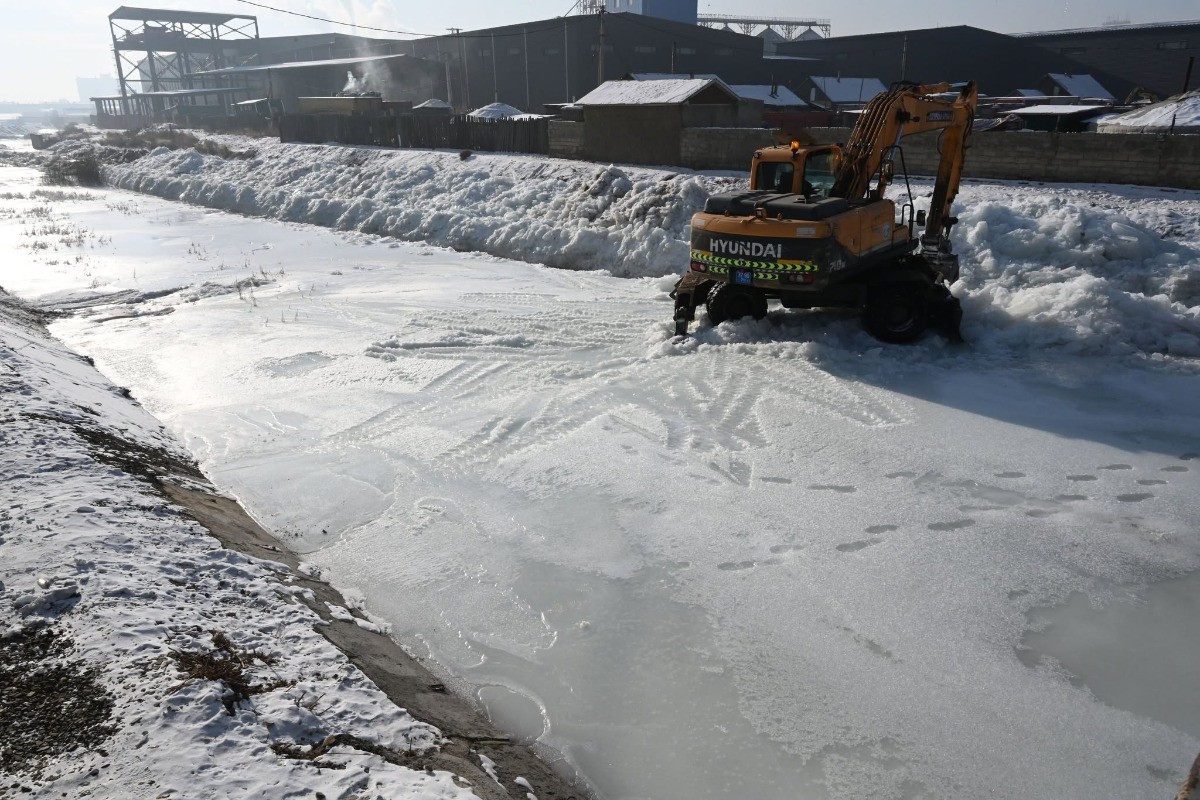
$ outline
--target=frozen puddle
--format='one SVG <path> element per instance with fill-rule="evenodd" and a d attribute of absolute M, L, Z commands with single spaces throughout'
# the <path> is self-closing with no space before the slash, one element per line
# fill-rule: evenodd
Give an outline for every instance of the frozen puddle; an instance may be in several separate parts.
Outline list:
<path fill-rule="evenodd" d="M 1035 609 L 1029 619 L 1036 629 L 1025 634 L 1021 658 L 1028 666 L 1055 662 L 1071 676 L 1072 681 L 1091 691 L 1102 703 L 1159 721 L 1200 738 L 1200 572 L 1154 584 L 1142 590 L 1118 595 L 1098 609 L 1083 593 L 1075 593 L 1062 606 Z"/>

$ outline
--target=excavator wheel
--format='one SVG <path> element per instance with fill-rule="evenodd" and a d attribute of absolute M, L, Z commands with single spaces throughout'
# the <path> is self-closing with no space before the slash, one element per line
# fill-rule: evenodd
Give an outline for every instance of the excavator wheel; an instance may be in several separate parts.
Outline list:
<path fill-rule="evenodd" d="M 761 320 L 767 315 L 767 301 L 765 295 L 761 292 L 727 283 L 717 283 L 710 291 L 706 300 L 706 308 L 711 323 L 715 326 L 725 321 L 738 319 L 748 316 Z"/>
<path fill-rule="evenodd" d="M 914 342 L 925 330 L 928 324 L 930 311 L 928 293 L 929 287 L 918 282 L 894 282 L 880 284 L 872 289 L 863 308 L 863 324 L 867 331 L 878 340 L 889 343 L 904 344 Z"/>

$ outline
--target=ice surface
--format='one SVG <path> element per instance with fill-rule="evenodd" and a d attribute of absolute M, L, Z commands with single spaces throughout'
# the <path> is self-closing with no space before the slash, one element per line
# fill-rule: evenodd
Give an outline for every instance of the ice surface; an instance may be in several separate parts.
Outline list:
<path fill-rule="evenodd" d="M 1137 189 L 970 184 L 959 214 L 969 349 L 952 349 L 932 337 L 911 348 L 879 346 L 846 313 L 773 311 L 764 322 L 700 326 L 692 339 L 673 340 L 663 280 L 561 270 L 362 235 L 195 210 L 114 191 L 57 210 L 110 238 L 78 265 L 20 246 L 21 227 L 0 220 L 0 240 L 17 253 L 5 281 L 28 296 L 164 289 L 268 276 L 271 283 L 189 299 L 179 292 L 134 303 L 174 313 L 98 322 L 113 311 L 99 306 L 54 327 L 178 432 L 211 474 L 339 584 L 355 588 L 400 638 L 467 683 L 517 731 L 558 749 L 607 797 L 1035 797 L 1169 797 L 1200 746 L 1194 734 L 1145 708 L 1115 700 L 1069 669 L 1082 647 L 1037 645 L 1062 665 L 1025 666 L 1020 655 L 1034 609 L 1070 604 L 1073 595 L 1108 604 L 1200 567 L 1195 358 L 1170 343 L 1194 334 L 1198 195 Z M 707 177 L 677 177 L 658 183 L 703 195 Z M 612 231 L 600 247 L 637 249 L 636 232 Z M 589 224 L 545 214 L 538 222 L 582 235 Z M 531 220 L 514 214 L 513 234 Z"/>

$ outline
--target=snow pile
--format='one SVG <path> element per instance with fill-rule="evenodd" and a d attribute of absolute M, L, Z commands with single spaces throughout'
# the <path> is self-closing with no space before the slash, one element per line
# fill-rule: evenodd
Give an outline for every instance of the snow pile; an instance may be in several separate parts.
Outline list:
<path fill-rule="evenodd" d="M 1173 128 L 1177 132 L 1200 132 L 1200 89 L 1176 96 L 1162 102 L 1157 103 L 1106 119 L 1099 127 L 1100 132 L 1130 133 L 1135 132 L 1161 133 L 1165 129 Z"/>
<path fill-rule="evenodd" d="M 1014 193 L 1002 199 L 980 198 L 962 204 L 954 244 L 964 264 L 962 282 L 955 292 L 962 296 L 968 338 L 983 348 L 1032 351 L 1053 347 L 1069 352 L 1114 355 L 1137 353 L 1200 357 L 1200 250 L 1160 236 L 1125 214 L 1049 193 L 1019 196 Z"/>
<path fill-rule="evenodd" d="M 113 167 L 105 174 L 119 187 L 226 210 L 396 237 L 573 269 L 604 269 L 621 276 L 660 275 L 678 270 L 687 260 L 687 233 L 691 215 L 702 207 L 713 182 L 695 174 L 497 154 L 478 154 L 464 162 L 456 152 L 390 151 L 261 142 L 253 159 L 225 159 L 188 150 L 157 149 L 134 164 Z"/>
<path fill-rule="evenodd" d="M 305 796 L 474 797 L 448 775 L 397 767 L 400 758 L 436 748 L 442 735 L 397 707 L 313 627 L 322 620 L 291 596 L 306 591 L 291 585 L 288 568 L 223 549 L 154 486 L 167 474 L 211 492 L 200 475 L 178 476 L 187 457 L 152 417 L 106 381 L 89 363 L 61 347 L 0 291 L 0 392 L 5 412 L 0 431 L 0 481 L 9 500 L 0 511 L 0 682 L 23 702 L 0 701 L 0 767 L 5 788 L 41 797 L 123 796 L 216 798 Z"/>
<path fill-rule="evenodd" d="M 469 113 L 467 116 L 478 119 L 507 119 L 521 116 L 525 113 L 519 109 L 507 104 L 498 102 L 483 106 Z"/>

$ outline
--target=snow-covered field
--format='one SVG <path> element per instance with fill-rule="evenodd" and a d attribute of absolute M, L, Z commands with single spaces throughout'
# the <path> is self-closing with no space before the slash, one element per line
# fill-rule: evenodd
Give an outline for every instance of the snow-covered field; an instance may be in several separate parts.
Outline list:
<path fill-rule="evenodd" d="M 518 158 L 260 144 L 253 160 L 164 151 L 113 172 L 124 187 L 277 219 L 254 219 L 114 190 L 49 205 L 49 223 L 31 218 L 33 172 L 0 170 L 0 243 L 12 255 L 0 284 L 22 296 L 81 309 L 52 329 L 132 393 L 188 445 L 208 474 L 342 586 L 360 591 L 405 644 L 432 658 L 515 734 L 558 750 L 606 798 L 1164 797 L 1174 792 L 1200 746 L 1195 686 L 1200 452 L 1200 194 L 1109 186 L 966 185 L 958 212 L 966 349 L 930 337 L 912 348 L 879 346 L 843 313 L 773 311 L 766 321 L 705 325 L 686 341 L 670 338 L 669 274 L 680 268 L 689 213 L 733 178 Z M 382 234 L 491 255 L 385 239 Z"/>

